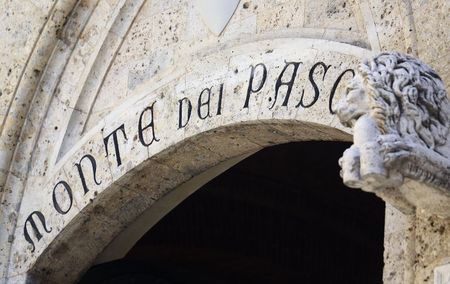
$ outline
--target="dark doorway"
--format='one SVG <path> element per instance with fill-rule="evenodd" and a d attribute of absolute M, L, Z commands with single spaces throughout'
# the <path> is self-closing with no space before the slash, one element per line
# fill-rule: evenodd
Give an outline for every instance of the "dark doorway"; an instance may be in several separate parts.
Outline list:
<path fill-rule="evenodd" d="M 350 144 L 339 142 L 300 142 L 274 146 L 263 150 L 243 161 L 211 181 L 179 205 L 143 236 L 123 260 L 92 267 L 81 283 L 382 283 L 384 220 L 384 203 L 373 195 L 354 189 L 345 188 L 339 176 L 338 159 Z"/>

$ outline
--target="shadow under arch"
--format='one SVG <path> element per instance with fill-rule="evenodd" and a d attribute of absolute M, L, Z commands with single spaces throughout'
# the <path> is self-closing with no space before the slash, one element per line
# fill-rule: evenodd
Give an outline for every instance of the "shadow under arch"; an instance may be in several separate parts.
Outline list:
<path fill-rule="evenodd" d="M 75 281 L 96 261 L 113 259 L 120 256 L 108 255 L 107 245 L 119 244 L 124 252 L 137 241 L 140 235 L 147 230 L 174 207 L 202 185 L 210 180 L 248 155 L 268 146 L 298 141 L 351 141 L 351 135 L 337 129 L 319 124 L 290 120 L 272 120 L 241 123 L 225 126 L 204 132 L 175 144 L 140 164 L 102 192 L 73 219 L 47 247 L 37 260 L 28 274 L 28 280 L 49 283 L 65 283 Z M 150 208 L 157 208 L 158 216 L 148 219 L 146 225 L 138 222 L 137 233 L 126 244 L 120 242 L 120 233 L 126 230 L 136 230 L 136 226 L 131 226 L 136 219 L 145 212 L 156 212 Z M 213 152 L 221 155 L 212 156 Z"/>
<path fill-rule="evenodd" d="M 339 177 L 339 166 L 336 162 L 350 143 L 331 141 L 302 141 L 281 144 L 265 148 L 238 163 L 210 181 L 180 203 L 148 231 L 121 259 L 92 266 L 82 277 L 80 284 L 89 283 L 229 283 L 364 283 L 378 284 L 382 282 L 385 203 L 373 194 L 347 188 Z"/>

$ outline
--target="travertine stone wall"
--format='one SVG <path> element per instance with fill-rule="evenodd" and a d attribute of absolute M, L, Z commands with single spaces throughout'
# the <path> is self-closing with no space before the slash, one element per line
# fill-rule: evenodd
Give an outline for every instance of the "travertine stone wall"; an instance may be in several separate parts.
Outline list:
<path fill-rule="evenodd" d="M 392 1 L 344 0 L 307 0 L 241 1 L 221 36 L 214 35 L 203 22 L 194 1 L 182 0 L 155 1 L 135 0 L 39 0 L 14 1 L 6 0 L 1 3 L 0 36 L 0 198 L 0 282 L 22 283 L 27 279 L 60 282 L 64 279 L 76 279 L 108 242 L 142 210 L 152 205 L 159 196 L 219 161 L 275 143 L 306 139 L 348 139 L 328 109 L 331 90 L 339 74 L 348 68 L 354 68 L 360 59 L 382 50 L 397 50 L 413 54 L 431 65 L 449 86 L 449 1 L 399 0 Z M 384 278 L 386 283 L 431 283 L 432 268 L 449 260 L 449 222 L 422 212 L 407 217 L 388 207 L 386 219 L 386 265 Z M 178 101 L 186 96 L 194 103 L 204 88 L 212 88 L 216 101 L 221 82 L 225 86 L 223 112 L 209 120 L 195 118 L 182 130 L 177 129 Z M 144 108 L 155 98 L 167 105 L 155 105 L 155 119 L 165 119 L 167 125 L 154 123 L 161 140 L 146 148 L 140 145 L 136 128 Z M 285 85 L 275 107 L 271 108 L 276 82 L 286 64 L 283 60 L 302 61 L 288 107 L 280 102 L 286 92 Z M 50 234 L 40 227 L 43 237 L 39 241 L 31 234 L 37 248 L 33 254 L 24 236 L 24 221 L 33 210 L 43 210 L 52 227 Z M 268 68 L 267 82 L 246 113 L 242 113 L 252 66 L 263 62 Z M 67 215 L 55 212 L 52 202 L 52 188 L 61 180 L 68 180 L 73 190 L 73 204 Z M 90 190 L 86 195 L 75 165 L 88 152 L 96 157 L 99 185 L 87 174 Z M 123 165 L 117 166 L 116 152 L 105 153 L 104 138 L 122 124 L 129 140 L 119 136 Z M 319 62 L 333 66 L 327 71 L 320 66 L 312 74 L 321 95 L 313 106 L 295 108 L 304 88 L 306 105 L 316 94 L 308 76 L 313 65 Z M 68 272 L 64 268 L 45 271 L 54 265 L 48 257 L 57 257 L 63 261 L 84 263 L 84 267 Z M 150 199 L 140 199 L 147 175 L 156 177 Z M 60 183 L 57 197 L 64 211 L 70 203 Z M 292 71 L 291 65 L 280 79 L 287 82 Z M 83 255 L 77 255 L 76 245 L 83 245 Z M 153 134 L 147 129 L 145 138 L 151 140 Z M 135 179 L 135 185 L 126 183 L 129 178 Z M 219 129 L 234 124 L 232 130 Z M 81 236 L 93 242 L 86 245 Z M 147 111 L 144 122 L 152 118 Z M 254 75 L 261 80 L 260 69 Z M 193 115 L 198 115 L 194 104 Z M 217 127 L 219 132 L 209 132 Z M 186 137 L 193 141 L 183 142 Z"/>

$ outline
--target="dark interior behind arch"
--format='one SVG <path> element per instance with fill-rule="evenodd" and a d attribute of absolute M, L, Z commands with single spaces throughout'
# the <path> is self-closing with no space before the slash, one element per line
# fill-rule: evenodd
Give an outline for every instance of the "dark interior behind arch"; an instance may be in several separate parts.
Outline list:
<path fill-rule="evenodd" d="M 338 142 L 297 142 L 267 148 L 246 159 L 211 181 L 175 208 L 145 235 L 122 260 L 95 266 L 82 278 L 82 283 L 91 283 L 105 281 L 109 283 L 328 283 L 381 283 L 383 265 L 384 203 L 373 195 L 345 187 L 341 182 L 337 160 L 350 143 Z"/>

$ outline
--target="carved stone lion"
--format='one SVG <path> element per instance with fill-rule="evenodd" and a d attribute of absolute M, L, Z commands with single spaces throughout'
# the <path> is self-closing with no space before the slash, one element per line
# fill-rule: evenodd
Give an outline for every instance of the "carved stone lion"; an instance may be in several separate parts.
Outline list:
<path fill-rule="evenodd" d="M 367 191 L 375 191 L 379 189 L 401 187 L 405 177 L 438 189 L 445 194 L 450 194 L 450 141 L 449 137 L 450 119 L 450 103 L 441 78 L 427 65 L 415 58 L 396 52 L 386 52 L 365 61 L 359 66 L 355 76 L 348 84 L 345 97 L 338 103 L 337 114 L 342 124 L 354 128 L 354 144 L 346 150 L 339 162 L 342 169 L 341 174 L 346 186 L 362 188 Z"/>

